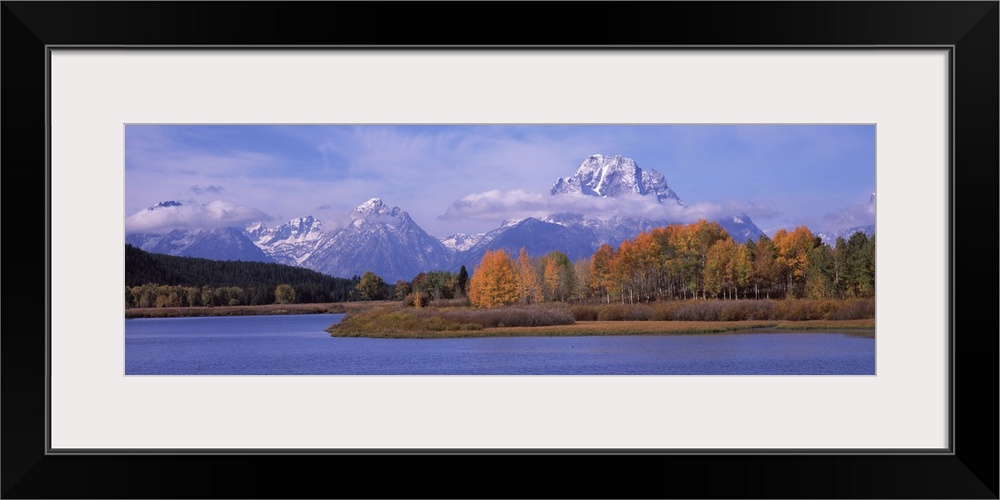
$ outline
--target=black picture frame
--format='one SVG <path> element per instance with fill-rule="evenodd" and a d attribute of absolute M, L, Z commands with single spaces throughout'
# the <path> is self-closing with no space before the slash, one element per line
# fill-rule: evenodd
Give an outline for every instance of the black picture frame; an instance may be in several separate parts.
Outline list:
<path fill-rule="evenodd" d="M 104 2 L 2 2 L 3 147 L 0 152 L 7 188 L 3 253 L 10 269 L 44 269 L 44 277 L 10 274 L 5 298 L 7 327 L 2 334 L 2 494 L 4 498 L 143 498 L 458 497 L 921 498 L 998 498 L 997 315 L 971 304 L 972 297 L 995 300 L 997 268 L 994 230 L 998 203 L 998 86 L 1000 3 L 986 2 L 731 2 L 556 3 L 543 10 L 538 3 Z M 687 454 L 683 455 L 583 454 L 361 454 L 357 455 L 157 454 L 47 454 L 46 421 L 47 326 L 49 315 L 46 284 L 50 282 L 47 183 L 47 46 L 245 46 L 415 45 L 430 46 L 588 46 L 612 49 L 616 46 L 740 46 L 951 47 L 953 72 L 951 249 L 952 383 L 952 454 Z M 380 481 L 361 480 L 373 473 Z"/>

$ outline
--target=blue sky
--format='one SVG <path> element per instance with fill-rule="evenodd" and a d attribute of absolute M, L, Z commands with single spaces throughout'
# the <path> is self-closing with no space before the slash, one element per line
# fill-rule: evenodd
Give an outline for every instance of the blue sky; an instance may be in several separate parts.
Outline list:
<path fill-rule="evenodd" d="M 686 206 L 670 215 L 682 222 L 747 213 L 765 233 L 805 224 L 818 233 L 874 223 L 874 207 L 869 198 L 875 191 L 875 127 L 871 125 L 525 125 L 387 126 L 365 125 L 126 125 L 125 130 L 125 217 L 162 201 L 175 200 L 191 207 L 187 220 L 147 220 L 126 230 L 152 232 L 187 226 L 234 225 L 260 220 L 271 226 L 310 214 L 335 227 L 350 210 L 370 198 L 381 197 L 387 205 L 403 208 L 429 234 L 440 238 L 456 232 L 479 233 L 496 227 L 505 219 L 587 208 L 591 215 L 645 215 L 635 203 L 551 198 L 548 191 L 558 177 L 570 177 L 589 154 L 628 156 L 644 169 L 660 171 Z"/>

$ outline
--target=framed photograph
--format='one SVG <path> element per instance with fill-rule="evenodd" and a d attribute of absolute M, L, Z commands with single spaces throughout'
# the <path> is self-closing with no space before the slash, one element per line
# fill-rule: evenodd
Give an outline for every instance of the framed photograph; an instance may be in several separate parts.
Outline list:
<path fill-rule="evenodd" d="M 876 124 L 868 124 L 320 124 L 132 124 L 125 124 L 125 375 L 519 375 L 526 376 L 703 375 L 876 375 Z M 677 59 L 652 58 L 629 70 L 685 64 L 683 55 Z M 309 64 L 346 69 L 348 61 L 325 55 Z M 515 72 L 499 59 L 478 55 L 494 72 Z M 581 65 L 612 64 L 578 57 L 578 69 L 562 68 L 557 74 L 575 74 Z M 379 65 L 397 65 L 375 53 Z"/>
<path fill-rule="evenodd" d="M 970 223 L 995 209 L 997 163 L 997 2 L 855 4 L 657 4 L 670 14 L 655 24 L 646 4 L 607 9 L 634 22 L 637 32 L 665 34 L 625 46 L 596 45 L 586 36 L 571 36 L 572 45 L 510 45 L 459 32 L 446 46 L 404 21 L 445 7 L 362 4 L 93 4 L 4 2 L 5 104 L 46 96 L 34 106 L 4 106 L 7 181 L 46 187 L 43 208 L 7 210 L 24 226 L 27 213 L 44 213 L 44 289 L 7 305 L 40 312 L 45 328 L 30 336 L 10 327 L 4 338 L 4 496 L 299 496 L 300 486 L 260 478 L 258 485 L 236 484 L 249 454 L 265 466 L 361 469 L 375 465 L 404 469 L 424 459 L 474 474 L 479 456 L 541 466 L 529 478 L 565 459 L 589 476 L 606 467 L 686 471 L 665 487 L 661 477 L 625 487 L 614 481 L 565 486 L 544 479 L 549 491 L 573 496 L 842 497 L 915 496 L 997 498 L 996 433 L 973 421 L 996 421 L 996 356 L 995 319 L 956 302 L 960 285 L 982 294 L 971 275 L 994 276 L 995 253 L 979 258 Z M 124 247 L 161 250 L 199 231 L 235 225 L 269 231 L 308 208 L 374 216 L 324 222 L 361 227 L 407 212 L 438 242 L 491 231 L 485 221 L 502 218 L 552 224 L 592 190 L 604 204 L 619 186 L 581 177 L 588 161 L 636 164 L 629 153 L 690 164 L 702 157 L 731 168 L 691 167 L 684 193 L 664 165 L 660 184 L 646 165 L 635 188 L 640 195 L 603 208 L 620 215 L 649 214 L 648 193 L 675 203 L 670 220 L 731 220 L 752 211 L 761 235 L 798 224 L 853 230 L 872 223 L 876 321 L 869 351 L 831 371 L 667 371 L 559 372 L 555 357 L 531 367 L 326 372 L 306 362 L 274 369 L 260 353 L 255 370 L 228 366 L 225 353 L 248 348 L 230 343 L 208 358 L 153 341 L 163 333 L 142 333 L 148 351 L 127 342 L 123 308 L 140 300 L 129 286 L 122 304 Z M 712 277 L 675 292 L 645 288 L 602 290 L 608 300 L 635 301 L 635 294 L 710 293 L 724 300 L 749 293 L 749 284 Z M 360 242 L 337 248 L 331 238 L 329 256 L 312 267 L 331 274 L 360 274 Z M 595 147 L 558 177 L 524 160 L 532 155 L 561 160 Z M 154 457 L 222 487 L 202 492 L 154 465 Z M 773 188 L 750 209 L 713 190 L 749 191 L 755 181 Z M 335 496 L 421 496 L 403 483 L 363 492 L 349 488 Z M 824 185 L 832 192 L 864 194 L 835 208 L 806 185 Z M 356 26 L 328 32 L 331 25 L 386 18 L 384 39 Z M 331 163 L 323 178 L 305 174 L 315 161 L 292 158 L 295 147 Z M 403 260 L 378 270 L 391 283 L 407 281 L 413 273 Z M 81 466 L 92 472 L 86 484 L 43 480 Z M 821 281 L 781 288 L 789 297 L 823 292 Z M 296 259 L 296 249 L 256 246 L 271 260 Z M 316 38 L 267 29 L 273 19 L 289 19 L 295 33 L 327 33 Z M 223 307 L 251 302 L 249 294 L 204 297 Z M 807 235 L 833 255 L 836 236 L 832 231 Z M 732 135 L 773 148 L 771 155 L 721 139 Z M 694 34 L 685 22 L 710 15 L 718 23 Z M 483 496 L 526 496 L 513 485 L 498 485 Z M 748 32 L 733 27 L 747 17 L 766 19 Z M 582 4 L 581 13 L 608 18 L 597 4 Z M 471 271 L 487 261 L 477 253 L 462 265 Z M 721 474 L 744 478 L 734 483 L 708 479 Z M 400 366 L 388 357 L 362 363 Z M 520 20 L 518 7 L 497 15 Z M 525 241 L 543 240 L 537 227 Z M 418 478 L 420 465 L 400 477 Z M 681 347 L 642 346 L 643 352 Z"/>

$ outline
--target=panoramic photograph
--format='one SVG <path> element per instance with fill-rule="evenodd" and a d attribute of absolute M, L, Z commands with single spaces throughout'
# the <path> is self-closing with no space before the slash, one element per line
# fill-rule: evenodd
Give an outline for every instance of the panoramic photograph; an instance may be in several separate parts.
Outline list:
<path fill-rule="evenodd" d="M 875 286 L 876 126 L 854 125 L 190 125 L 128 124 L 124 126 L 125 375 L 876 375 Z"/>

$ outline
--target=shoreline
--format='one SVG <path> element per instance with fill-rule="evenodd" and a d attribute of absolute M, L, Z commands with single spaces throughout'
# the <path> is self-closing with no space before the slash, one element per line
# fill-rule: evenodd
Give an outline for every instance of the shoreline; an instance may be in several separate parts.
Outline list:
<path fill-rule="evenodd" d="M 477 330 L 415 331 L 375 331 L 341 334 L 334 327 L 328 331 L 332 337 L 398 338 L 424 339 L 551 336 L 610 336 L 633 335 L 683 335 L 725 333 L 782 333 L 787 330 L 809 333 L 841 332 L 871 338 L 875 338 L 875 318 L 847 320 L 802 320 L 688 321 L 633 320 L 629 321 L 577 321 L 573 324 L 514 327 L 494 327 Z M 125 319 L 277 315 L 320 314 L 339 314 L 363 312 L 381 306 L 396 306 L 399 302 L 387 301 L 369 302 L 347 302 L 304 304 L 278 304 L 243 306 L 134 308 L 125 310 Z"/>
<path fill-rule="evenodd" d="M 361 333 L 337 334 L 335 329 L 328 330 L 333 337 L 432 339 L 496 337 L 564 336 L 610 336 L 633 335 L 683 335 L 725 333 L 785 333 L 790 330 L 805 333 L 818 333 L 841 332 L 875 339 L 875 319 L 862 320 L 756 321 L 581 321 L 567 325 L 486 328 L 479 330 L 368 332 Z M 750 331 L 762 329 L 772 330 L 768 332 Z"/>
<path fill-rule="evenodd" d="M 371 307 L 370 303 L 323 303 L 301 304 L 277 304 L 242 306 L 188 307 L 132 308 L 124 310 L 125 319 L 148 318 L 194 317 L 235 316 L 278 315 L 313 314 L 339 314 Z"/>

